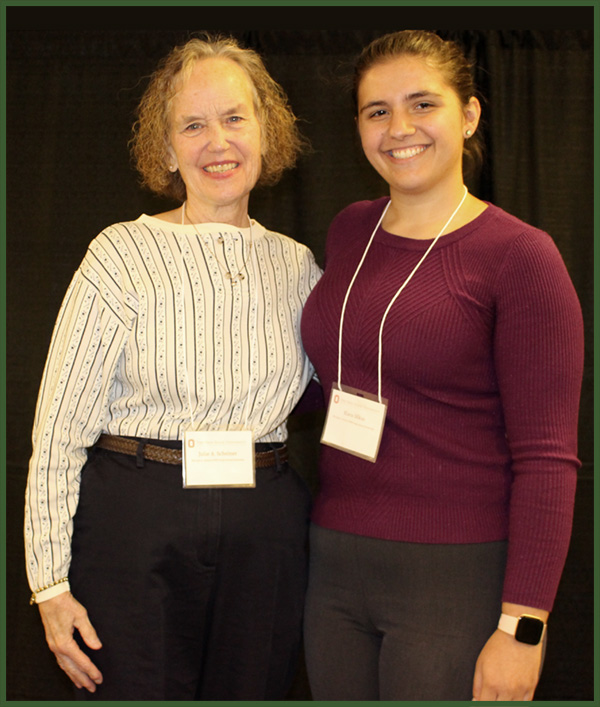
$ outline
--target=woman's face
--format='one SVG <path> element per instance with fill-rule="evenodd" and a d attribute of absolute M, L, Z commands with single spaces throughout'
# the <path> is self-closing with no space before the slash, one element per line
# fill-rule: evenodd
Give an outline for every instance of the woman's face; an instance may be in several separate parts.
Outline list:
<path fill-rule="evenodd" d="M 391 193 L 406 194 L 425 193 L 429 190 L 462 184 L 462 161 L 463 145 L 467 129 L 475 131 L 480 113 L 478 100 L 473 97 L 467 106 L 462 105 L 456 93 L 439 71 L 431 67 L 420 58 L 412 56 L 400 56 L 371 67 L 363 76 L 358 88 L 358 126 L 363 149 L 368 160 L 390 186 Z"/>
<path fill-rule="evenodd" d="M 246 227 L 248 198 L 260 175 L 261 167 L 261 130 L 254 106 L 254 95 L 252 83 L 243 69 L 233 61 L 225 58 L 208 58 L 196 61 L 188 78 L 184 80 L 172 102 L 170 118 L 169 148 L 170 168 L 179 170 L 187 189 L 188 213 L 195 221 L 221 221 Z"/>

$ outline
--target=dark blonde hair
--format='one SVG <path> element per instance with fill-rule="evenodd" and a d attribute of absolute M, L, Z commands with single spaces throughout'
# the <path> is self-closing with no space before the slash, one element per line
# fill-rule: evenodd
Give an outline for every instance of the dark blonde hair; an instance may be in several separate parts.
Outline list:
<path fill-rule="evenodd" d="M 352 92 L 356 115 L 358 111 L 358 92 L 360 84 L 366 72 L 375 65 L 405 55 L 415 56 L 422 59 L 431 66 L 441 72 L 449 86 L 454 90 L 462 105 L 466 106 L 471 98 L 476 95 L 472 66 L 461 49 L 455 42 L 443 39 L 433 32 L 421 30 L 405 30 L 385 35 L 373 41 L 362 51 L 355 64 Z M 465 174 L 472 175 L 480 168 L 483 160 L 483 140 L 477 131 L 473 136 L 465 141 L 463 151 L 463 170 Z"/>
<path fill-rule="evenodd" d="M 156 193 L 183 201 L 186 197 L 186 187 L 178 171 L 173 173 L 167 167 L 168 157 L 171 103 L 184 78 L 188 76 L 196 62 L 208 58 L 222 58 L 231 60 L 240 66 L 247 74 L 253 87 L 255 109 L 261 128 L 262 150 L 262 170 L 257 184 L 276 184 L 285 169 L 292 167 L 306 144 L 296 125 L 297 120 L 288 103 L 287 97 L 280 85 L 269 75 L 260 56 L 253 50 L 240 47 L 235 39 L 228 37 L 204 35 L 173 49 L 152 75 L 148 86 L 139 104 L 131 142 L 132 155 L 144 185 Z"/>

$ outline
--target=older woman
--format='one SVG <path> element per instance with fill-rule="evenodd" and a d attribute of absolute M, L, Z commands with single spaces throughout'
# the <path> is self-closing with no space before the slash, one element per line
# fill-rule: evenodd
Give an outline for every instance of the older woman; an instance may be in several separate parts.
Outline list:
<path fill-rule="evenodd" d="M 154 74 L 140 105 L 132 149 L 147 187 L 183 202 L 172 211 L 110 226 L 93 241 L 68 290 L 56 324 L 37 404 L 26 504 L 25 532 L 28 576 L 52 652 L 83 698 L 117 700 L 271 700 L 284 698 L 295 667 L 305 586 L 308 491 L 286 462 L 286 420 L 313 374 L 299 339 L 300 310 L 321 273 L 308 249 L 289 238 L 268 230 L 248 217 L 249 193 L 258 182 L 273 183 L 295 160 L 302 144 L 286 98 L 257 55 L 228 39 L 207 37 L 174 49 Z"/>

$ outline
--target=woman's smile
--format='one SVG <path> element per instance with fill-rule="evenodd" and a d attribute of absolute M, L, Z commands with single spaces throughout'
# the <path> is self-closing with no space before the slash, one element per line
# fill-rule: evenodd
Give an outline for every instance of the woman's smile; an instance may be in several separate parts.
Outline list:
<path fill-rule="evenodd" d="M 407 147 L 400 149 L 397 148 L 392 150 L 388 150 L 387 153 L 395 160 L 404 161 L 412 158 L 423 153 L 428 149 L 429 145 L 420 145 L 418 146 Z"/>
<path fill-rule="evenodd" d="M 203 167 L 204 171 L 214 175 L 226 175 L 235 169 L 239 167 L 239 162 L 219 162 L 217 163 L 212 163 Z"/>

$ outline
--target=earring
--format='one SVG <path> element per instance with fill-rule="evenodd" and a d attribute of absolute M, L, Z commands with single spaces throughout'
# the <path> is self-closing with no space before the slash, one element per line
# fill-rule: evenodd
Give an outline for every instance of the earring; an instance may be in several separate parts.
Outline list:
<path fill-rule="evenodd" d="M 471 137 L 472 133 L 473 132 L 469 129 L 467 129 L 466 132 L 466 138 L 467 138 Z"/>

